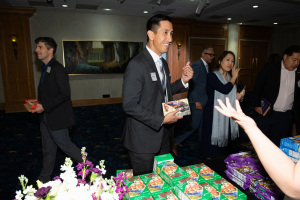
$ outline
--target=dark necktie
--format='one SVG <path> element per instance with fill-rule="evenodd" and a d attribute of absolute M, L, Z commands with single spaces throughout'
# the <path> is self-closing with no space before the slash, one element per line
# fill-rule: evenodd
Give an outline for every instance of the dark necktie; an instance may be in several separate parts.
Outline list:
<path fill-rule="evenodd" d="M 158 63 L 161 75 L 162 75 L 161 82 L 164 94 L 166 94 L 166 88 L 165 77 L 165 73 L 163 67 L 162 60 L 161 57 L 158 61 Z"/>

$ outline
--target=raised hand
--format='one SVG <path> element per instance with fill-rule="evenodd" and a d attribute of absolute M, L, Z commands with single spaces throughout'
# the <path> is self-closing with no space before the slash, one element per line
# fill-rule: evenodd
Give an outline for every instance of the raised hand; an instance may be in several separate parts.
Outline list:
<path fill-rule="evenodd" d="M 185 84 L 189 82 L 190 79 L 192 79 L 194 71 L 193 70 L 190 65 L 190 64 L 189 60 L 183 68 L 182 77 L 182 79 Z"/>

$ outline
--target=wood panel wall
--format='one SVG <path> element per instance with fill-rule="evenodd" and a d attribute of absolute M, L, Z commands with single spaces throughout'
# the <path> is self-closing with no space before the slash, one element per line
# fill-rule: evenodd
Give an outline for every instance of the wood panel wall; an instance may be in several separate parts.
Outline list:
<path fill-rule="evenodd" d="M 29 99 L 36 98 L 34 83 L 32 55 L 29 18 L 31 17 L 35 11 L 34 9 L 12 8 L 0 8 L 0 57 L 5 101 L 4 108 L 5 112 L 20 112 L 25 110 L 23 105 L 25 99 Z M 16 44 L 17 56 L 15 56 L 11 38 L 13 35 L 17 37 Z"/>
<path fill-rule="evenodd" d="M 239 35 L 238 58 L 239 58 L 238 62 L 238 66 L 240 69 L 239 75 L 238 82 L 246 85 L 246 91 L 252 92 L 254 87 L 255 81 L 257 76 L 262 69 L 268 58 L 269 54 L 269 50 L 271 35 L 271 28 L 266 27 L 248 26 L 239 26 Z"/>
<path fill-rule="evenodd" d="M 220 38 L 225 39 L 225 44 L 223 40 L 222 45 L 224 49 L 227 48 L 228 32 L 228 24 L 219 23 L 215 23 L 201 22 L 194 20 L 183 19 L 179 19 L 175 18 L 173 21 L 173 26 L 174 32 L 172 45 L 168 53 L 168 62 L 171 74 L 171 82 L 173 82 L 180 78 L 181 78 L 182 70 L 186 63 L 190 58 L 192 63 L 196 60 L 195 57 L 200 58 L 202 49 L 197 43 L 197 39 L 190 39 L 193 38 L 201 38 L 202 42 L 206 37 L 212 47 L 214 43 L 219 47 L 219 41 L 213 41 L 214 39 L 218 39 Z M 187 92 L 173 96 L 174 99 L 186 98 Z M 182 45 L 180 49 L 180 56 L 178 59 L 178 52 L 177 41 L 181 41 Z M 191 46 L 197 46 L 196 48 L 192 48 L 193 53 L 188 51 L 191 51 Z M 189 56 L 194 55 L 191 57 Z"/>

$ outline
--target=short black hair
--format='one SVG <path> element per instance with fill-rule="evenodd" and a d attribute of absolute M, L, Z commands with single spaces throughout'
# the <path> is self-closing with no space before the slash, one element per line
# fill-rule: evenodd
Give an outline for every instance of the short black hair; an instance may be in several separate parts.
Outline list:
<path fill-rule="evenodd" d="M 172 23 L 172 18 L 168 16 L 161 14 L 157 14 L 153 16 L 147 21 L 146 29 L 147 29 L 146 31 L 148 32 L 150 30 L 154 32 L 155 34 L 160 26 L 160 21 L 168 21 Z M 147 35 L 147 37 L 147 42 L 149 39 Z"/>
<path fill-rule="evenodd" d="M 46 43 L 45 44 L 45 45 L 47 48 L 48 49 L 53 48 L 53 54 L 55 54 L 57 48 L 57 44 L 53 38 L 49 37 L 39 37 L 35 39 L 35 44 L 36 44 L 40 42 Z"/>
<path fill-rule="evenodd" d="M 300 53 L 300 46 L 296 45 L 293 45 L 289 47 L 283 52 L 283 56 L 284 55 L 292 56 L 293 53 Z"/>

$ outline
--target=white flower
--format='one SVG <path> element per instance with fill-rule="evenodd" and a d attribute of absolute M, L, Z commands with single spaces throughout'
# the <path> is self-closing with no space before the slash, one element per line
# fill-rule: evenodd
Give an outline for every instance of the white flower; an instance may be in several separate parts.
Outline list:
<path fill-rule="evenodd" d="M 16 190 L 16 194 L 15 199 L 18 200 L 22 200 L 22 199 L 24 195 L 23 195 L 21 190 L 17 191 Z"/>
<path fill-rule="evenodd" d="M 22 192 L 28 196 L 30 196 L 34 195 L 34 194 L 37 190 L 35 188 L 34 189 L 32 185 L 28 186 L 27 186 L 25 190 Z"/>
<path fill-rule="evenodd" d="M 46 187 L 50 186 L 52 187 L 49 193 L 50 198 L 51 197 L 55 197 L 56 196 L 59 189 L 62 183 L 61 184 L 61 180 L 58 179 L 54 181 L 50 181 L 42 185 L 41 187 Z"/>

